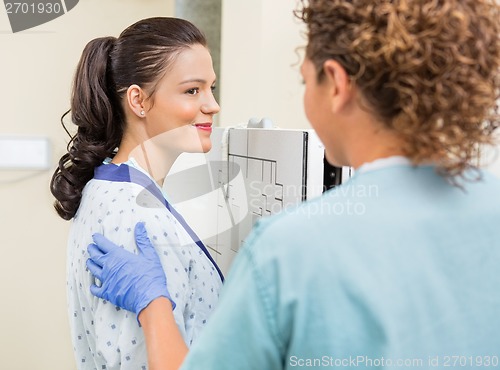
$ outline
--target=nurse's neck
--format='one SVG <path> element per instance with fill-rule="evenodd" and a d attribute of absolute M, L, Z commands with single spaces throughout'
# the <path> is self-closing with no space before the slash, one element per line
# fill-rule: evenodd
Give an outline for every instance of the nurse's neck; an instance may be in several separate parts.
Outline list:
<path fill-rule="evenodd" d="M 376 129 L 367 135 L 358 136 L 357 140 L 353 140 L 350 144 L 347 156 L 351 167 L 356 169 L 363 165 L 363 164 L 372 162 L 376 160 L 396 156 L 405 156 L 404 143 L 396 134 L 383 130 L 376 130 Z"/>
<path fill-rule="evenodd" d="M 356 169 L 366 163 L 372 162 L 376 160 L 396 156 L 405 156 L 405 143 L 399 135 L 394 131 L 381 122 L 376 120 L 373 115 L 360 107 L 353 116 L 347 118 L 342 128 L 338 146 L 337 155 L 342 165 L 346 165 Z"/>

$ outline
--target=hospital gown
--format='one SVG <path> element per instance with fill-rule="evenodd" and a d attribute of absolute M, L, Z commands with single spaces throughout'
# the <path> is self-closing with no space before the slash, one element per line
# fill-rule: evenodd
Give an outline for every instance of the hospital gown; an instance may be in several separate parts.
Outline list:
<path fill-rule="evenodd" d="M 111 181 L 93 178 L 84 189 L 81 204 L 73 220 L 68 241 L 67 276 L 68 306 L 73 343 L 78 369 L 135 370 L 147 369 L 147 357 L 143 333 L 135 314 L 119 308 L 90 294 L 90 286 L 94 281 L 85 264 L 88 257 L 87 248 L 93 233 L 100 233 L 126 249 L 137 253 L 134 237 L 134 227 L 137 222 L 144 221 L 148 233 L 166 272 L 168 288 L 176 305 L 173 316 L 188 347 L 199 335 L 216 305 L 222 282 L 218 269 L 188 233 L 179 216 L 175 217 L 160 200 L 142 186 L 117 177 Z M 159 191 L 159 187 L 139 168 L 141 176 Z M 129 162 L 130 167 L 138 167 L 134 162 Z M 106 169 L 114 167 L 119 167 L 108 163 Z"/>
<path fill-rule="evenodd" d="M 429 166 L 414 168 L 406 163 L 365 171 L 361 168 L 348 183 L 329 191 L 321 197 L 259 223 L 236 258 L 222 292 L 218 307 L 198 341 L 193 345 L 181 370 L 224 370 L 318 368 L 372 368 L 399 369 L 408 368 L 434 369 L 450 367 L 460 357 L 461 368 L 475 368 L 488 362 L 490 368 L 497 368 L 500 354 L 500 181 L 486 172 L 480 182 L 465 185 L 465 189 L 453 188 Z"/>

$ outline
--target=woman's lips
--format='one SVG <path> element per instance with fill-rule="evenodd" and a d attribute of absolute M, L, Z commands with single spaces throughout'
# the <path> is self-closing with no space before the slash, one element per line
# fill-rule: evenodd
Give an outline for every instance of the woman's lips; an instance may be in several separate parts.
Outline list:
<path fill-rule="evenodd" d="M 210 123 L 200 123 L 198 124 L 194 124 L 194 126 L 198 129 L 205 131 L 207 131 L 211 132 L 212 130 L 212 124 Z"/>

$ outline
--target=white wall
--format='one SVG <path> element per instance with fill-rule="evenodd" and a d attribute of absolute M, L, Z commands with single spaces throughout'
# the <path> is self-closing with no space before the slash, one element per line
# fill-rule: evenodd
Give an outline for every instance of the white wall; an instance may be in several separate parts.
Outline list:
<path fill-rule="evenodd" d="M 229 126 L 248 121 L 252 117 L 269 117 L 277 126 L 285 128 L 310 128 L 305 116 L 302 103 L 303 88 L 299 71 L 301 60 L 295 51 L 296 47 L 305 45 L 306 41 L 302 35 L 300 21 L 294 19 L 293 12 L 295 1 L 285 0 L 254 0 L 250 1 L 234 0 L 224 0 L 222 6 L 221 74 L 220 78 L 221 96 L 221 109 L 219 122 L 221 126 Z"/>
<path fill-rule="evenodd" d="M 1 296 L 0 315 L 0 368 L 12 370 L 65 370 L 76 369 L 72 351 L 66 308 L 66 287 L 65 266 L 68 223 L 58 218 L 52 208 L 53 199 L 48 189 L 51 173 L 47 172 L 39 173 L 0 170 L 0 229 L 2 254 L 0 258 L 0 292 Z M 54 163 L 63 154 L 67 138 L 59 123 L 60 115 L 69 108 L 69 95 L 72 76 L 83 47 L 92 38 L 108 35 L 118 35 L 125 27 L 142 18 L 153 16 L 164 16 L 173 14 L 173 0 L 80 0 L 77 6 L 67 14 L 41 26 L 16 34 L 12 33 L 5 10 L 0 9 L 0 53 L 1 109 L 0 134 L 43 135 L 49 137 L 52 143 Z M 8 181 L 26 176 L 32 177 L 14 184 Z"/>
<path fill-rule="evenodd" d="M 482 163 L 484 167 L 488 169 L 500 178 L 500 145 L 499 145 L 495 148 L 487 148 L 489 149 L 483 151 L 482 154 Z"/>

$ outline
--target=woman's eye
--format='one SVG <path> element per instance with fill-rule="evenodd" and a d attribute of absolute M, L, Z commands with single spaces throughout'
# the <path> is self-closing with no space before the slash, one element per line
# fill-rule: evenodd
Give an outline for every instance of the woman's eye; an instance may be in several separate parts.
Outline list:
<path fill-rule="evenodd" d="M 199 93 L 199 88 L 193 88 L 188 90 L 187 89 L 186 93 L 191 95 L 195 95 Z"/>
<path fill-rule="evenodd" d="M 215 91 L 216 89 L 216 85 L 212 85 L 211 88 L 212 91 Z"/>

